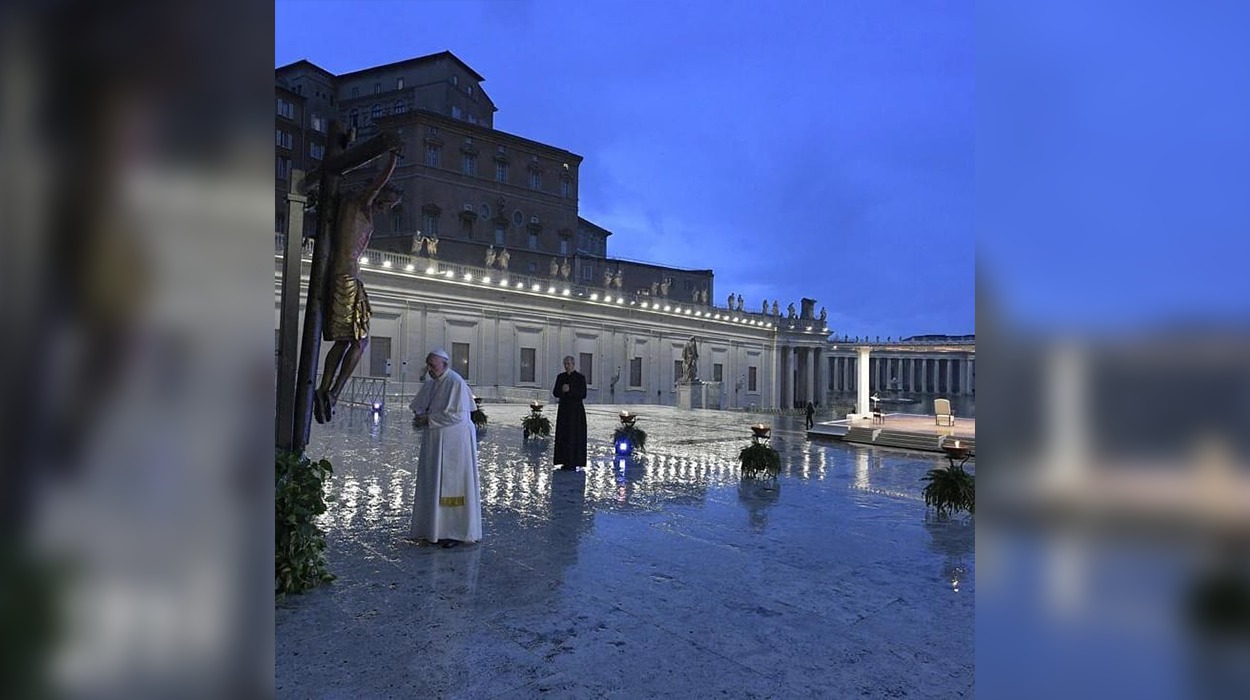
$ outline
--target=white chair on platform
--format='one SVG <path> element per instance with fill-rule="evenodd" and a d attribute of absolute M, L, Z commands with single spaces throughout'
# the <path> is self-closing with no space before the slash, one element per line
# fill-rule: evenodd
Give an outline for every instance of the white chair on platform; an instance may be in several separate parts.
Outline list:
<path fill-rule="evenodd" d="M 949 426 L 953 426 L 955 421 L 951 408 L 949 399 L 941 398 L 934 400 L 935 420 L 937 425 L 943 425 L 944 423 Z"/>

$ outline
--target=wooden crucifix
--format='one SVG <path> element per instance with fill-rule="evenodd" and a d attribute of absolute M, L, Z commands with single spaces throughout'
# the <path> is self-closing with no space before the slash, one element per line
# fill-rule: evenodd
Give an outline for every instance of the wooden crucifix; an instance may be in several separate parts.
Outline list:
<path fill-rule="evenodd" d="M 298 368 L 290 351 L 280 357 L 276 446 L 301 455 L 307 444 L 313 415 L 322 423 L 331 419 L 336 398 L 367 345 L 370 309 L 359 275 L 359 260 L 373 232 L 373 212 L 399 204 L 397 194 L 383 191 L 394 169 L 403 142 L 396 132 L 387 131 L 347 149 L 347 138 L 337 120 L 330 121 L 326 156 L 319 171 L 315 171 L 296 186 L 300 193 L 291 197 L 292 205 L 303 202 L 303 194 L 316 188 L 316 226 Z M 386 164 L 363 190 L 339 193 L 340 179 L 347 173 L 390 153 Z M 294 321 L 299 293 L 290 294 L 284 278 L 281 348 L 294 348 Z M 327 367 L 321 388 L 313 390 L 322 336 L 335 343 L 327 357 Z M 287 263 L 283 277 L 298 276 L 298 266 Z M 299 254 L 300 247 L 289 240 L 286 255 Z M 303 234 L 295 226 L 297 217 L 292 217 L 291 239 Z"/>

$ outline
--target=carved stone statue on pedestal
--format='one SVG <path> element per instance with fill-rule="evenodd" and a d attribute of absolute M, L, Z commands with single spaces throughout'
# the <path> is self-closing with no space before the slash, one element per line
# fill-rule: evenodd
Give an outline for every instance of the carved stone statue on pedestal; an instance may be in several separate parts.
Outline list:
<path fill-rule="evenodd" d="M 690 384 L 695 383 L 698 379 L 698 369 L 697 365 L 698 359 L 697 338 L 693 335 L 683 349 L 682 362 L 682 376 L 679 383 L 686 384 Z"/>

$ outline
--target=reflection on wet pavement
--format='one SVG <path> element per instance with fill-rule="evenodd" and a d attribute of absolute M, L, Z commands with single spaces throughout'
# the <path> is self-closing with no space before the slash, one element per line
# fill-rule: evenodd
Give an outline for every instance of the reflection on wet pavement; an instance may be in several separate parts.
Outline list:
<path fill-rule="evenodd" d="M 611 440 L 619 407 L 587 406 L 590 465 L 577 473 L 551 469 L 549 440 L 523 441 L 520 424 L 526 405 L 486 404 L 491 423 L 479 438 L 484 540 L 477 545 L 449 550 L 406 544 L 418 441 L 404 406 L 396 403 L 376 422 L 369 411 L 345 409 L 329 425 L 315 426 L 308 454 L 332 460 L 334 501 L 323 519 L 335 583 L 283 602 L 276 613 L 276 686 L 279 697 L 603 697 L 897 696 L 948 697 L 971 695 L 973 680 L 974 529 L 968 520 L 936 521 L 924 508 L 919 477 L 945 460 L 938 456 L 805 441 L 802 417 L 774 417 L 772 445 L 783 457 L 777 484 L 741 480 L 736 459 L 759 415 L 637 406 L 649 448 L 628 458 L 615 457 Z"/>

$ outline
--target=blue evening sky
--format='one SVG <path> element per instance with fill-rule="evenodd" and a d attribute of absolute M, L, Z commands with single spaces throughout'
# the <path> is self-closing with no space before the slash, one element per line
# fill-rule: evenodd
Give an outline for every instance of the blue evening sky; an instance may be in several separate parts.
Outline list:
<path fill-rule="evenodd" d="M 438 2 L 277 2 L 275 66 L 305 59 L 338 74 L 449 49 L 487 79 L 483 86 L 497 106 L 495 128 L 581 154 L 580 215 L 614 232 L 608 255 L 715 272 L 715 302 L 739 292 L 753 311 L 765 298 L 787 304 L 809 296 L 828 309 L 830 329 L 839 334 L 895 336 L 929 333 L 974 333 L 974 31 L 972 2 L 581 2 L 502 0 Z"/>

